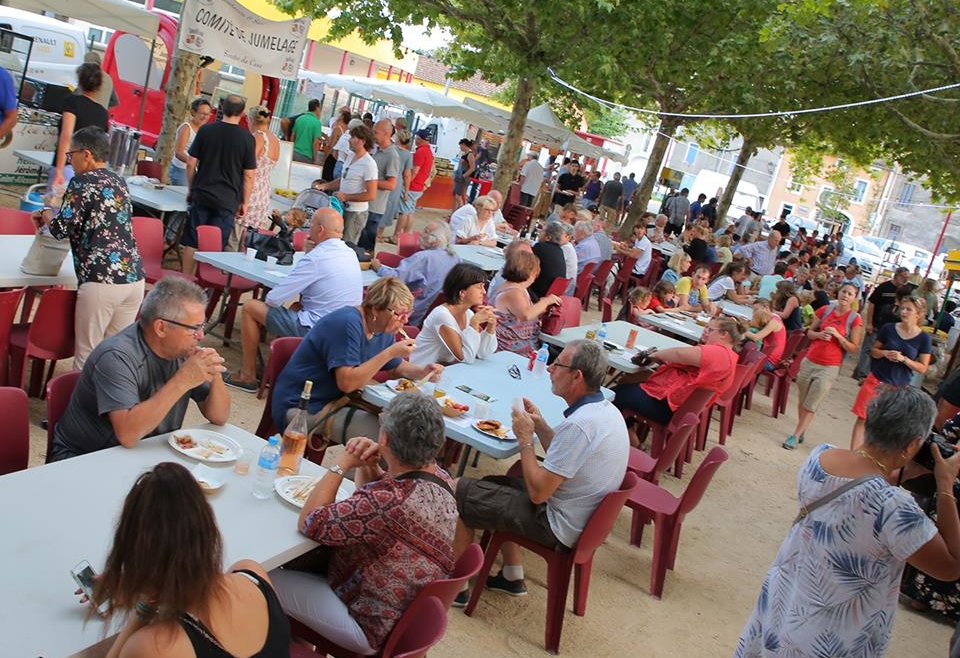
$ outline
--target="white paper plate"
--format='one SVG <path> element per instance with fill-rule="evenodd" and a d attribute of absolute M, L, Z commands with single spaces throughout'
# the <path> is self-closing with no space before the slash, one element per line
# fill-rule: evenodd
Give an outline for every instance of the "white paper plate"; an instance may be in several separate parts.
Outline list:
<path fill-rule="evenodd" d="M 210 493 L 219 489 L 224 485 L 225 481 L 222 476 L 221 469 L 217 469 L 211 468 L 199 462 L 190 472 L 200 485 L 205 493 Z"/>
<path fill-rule="evenodd" d="M 171 433 L 167 440 L 168 444 L 175 450 L 188 457 L 202 462 L 213 463 L 228 463 L 236 460 L 242 449 L 234 440 L 220 433 L 203 429 L 183 429 Z M 188 436 L 195 442 L 194 447 L 185 448 L 177 443 L 176 438 Z"/>
<path fill-rule="evenodd" d="M 285 501 L 298 508 L 302 509 L 307 499 L 312 491 L 312 488 L 307 490 L 301 497 L 295 498 L 293 494 L 299 489 L 314 479 L 315 476 L 295 475 L 277 478 L 274 484 L 274 488 L 277 494 Z M 344 480 L 341 484 L 336 496 L 337 503 L 347 498 L 351 495 L 350 489 L 346 486 L 347 480 Z"/>
<path fill-rule="evenodd" d="M 490 431 L 479 428 L 477 424 L 480 421 L 476 421 L 470 426 L 477 431 L 491 437 L 501 441 L 515 441 L 517 440 L 512 428 L 502 425 L 501 428 L 506 427 L 507 431 L 505 436 L 502 436 Z"/>

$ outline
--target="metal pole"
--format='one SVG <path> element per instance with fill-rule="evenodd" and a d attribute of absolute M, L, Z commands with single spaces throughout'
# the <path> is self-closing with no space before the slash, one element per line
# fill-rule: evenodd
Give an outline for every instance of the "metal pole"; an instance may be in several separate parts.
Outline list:
<path fill-rule="evenodd" d="M 947 215 L 931 257 L 924 278 L 928 278 L 933 264 L 933 260 L 939 251 L 946 231 L 952 216 L 953 210 L 950 210 Z"/>
<path fill-rule="evenodd" d="M 156 43 L 156 35 L 151 43 L 150 55 L 147 64 L 147 69 L 144 84 L 143 84 L 140 108 L 138 120 L 137 129 L 139 131 L 141 130 L 149 86 L 150 73 L 151 73 Z"/>

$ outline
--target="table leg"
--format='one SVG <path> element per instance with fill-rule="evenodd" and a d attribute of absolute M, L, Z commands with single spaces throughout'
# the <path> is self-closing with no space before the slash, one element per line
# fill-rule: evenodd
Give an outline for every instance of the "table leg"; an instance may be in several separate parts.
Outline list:
<path fill-rule="evenodd" d="M 462 477 L 465 471 L 467 464 L 469 460 L 470 453 L 472 449 L 471 446 L 464 444 L 463 447 L 460 461 L 459 463 L 456 477 Z"/>
<path fill-rule="evenodd" d="M 204 333 L 208 335 L 212 335 L 226 340 L 225 336 L 212 332 L 216 327 L 224 322 L 229 303 L 233 273 L 227 272 L 227 276 L 221 298 L 219 311 L 216 316 L 204 329 Z"/>

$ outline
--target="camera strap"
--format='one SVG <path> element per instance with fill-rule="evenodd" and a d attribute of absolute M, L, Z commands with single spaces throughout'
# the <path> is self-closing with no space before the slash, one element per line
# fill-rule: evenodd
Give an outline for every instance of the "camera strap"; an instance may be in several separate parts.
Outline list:
<path fill-rule="evenodd" d="M 816 500 L 812 503 L 806 506 L 802 505 L 798 514 L 793 523 L 794 525 L 807 517 L 815 510 L 823 506 L 852 489 L 862 484 L 875 479 L 883 479 L 881 475 L 873 474 L 860 477 L 847 483 L 830 493 Z"/>

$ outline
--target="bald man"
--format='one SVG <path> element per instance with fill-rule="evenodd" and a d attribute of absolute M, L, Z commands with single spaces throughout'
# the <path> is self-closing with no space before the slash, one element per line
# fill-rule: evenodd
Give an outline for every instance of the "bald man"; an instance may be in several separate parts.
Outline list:
<path fill-rule="evenodd" d="M 256 359 L 262 326 L 273 336 L 304 336 L 320 318 L 341 307 L 359 305 L 362 300 L 361 272 L 356 253 L 343 240 L 344 225 L 342 216 L 333 208 L 321 208 L 316 211 L 312 221 L 308 243 L 315 244 L 312 249 L 296 262 L 289 275 L 276 287 L 269 292 L 264 302 L 253 300 L 244 303 L 241 320 L 242 364 L 239 372 L 224 379 L 228 386 L 255 393 L 259 386 L 256 374 Z M 282 305 L 300 295 L 300 301 L 288 308 Z"/>

